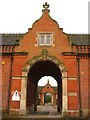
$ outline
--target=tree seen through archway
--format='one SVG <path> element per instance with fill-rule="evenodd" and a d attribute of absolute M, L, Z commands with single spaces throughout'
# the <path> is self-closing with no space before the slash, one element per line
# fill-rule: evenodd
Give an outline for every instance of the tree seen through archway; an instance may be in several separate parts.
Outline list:
<path fill-rule="evenodd" d="M 43 104 L 48 103 L 52 103 L 52 95 L 50 93 L 46 93 L 45 96 L 45 103 Z"/>

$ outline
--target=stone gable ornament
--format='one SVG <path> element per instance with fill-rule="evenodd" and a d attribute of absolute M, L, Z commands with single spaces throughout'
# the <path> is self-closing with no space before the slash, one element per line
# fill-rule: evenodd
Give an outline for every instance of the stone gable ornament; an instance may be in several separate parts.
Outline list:
<path fill-rule="evenodd" d="M 44 7 L 46 11 L 48 9 L 50 5 L 49 4 L 48 5 L 46 1 L 44 5 L 43 3 L 43 9 Z"/>

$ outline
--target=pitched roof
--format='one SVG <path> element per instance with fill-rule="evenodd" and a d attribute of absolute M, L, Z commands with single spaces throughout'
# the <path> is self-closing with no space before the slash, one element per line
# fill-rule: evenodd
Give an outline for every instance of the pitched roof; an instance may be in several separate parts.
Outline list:
<path fill-rule="evenodd" d="M 72 44 L 73 45 L 90 45 L 90 34 L 68 34 L 69 41 L 70 39 Z M 25 35 L 23 34 L 4 34 L 0 35 L 0 45 L 15 45 L 17 38 L 18 40 L 23 39 L 21 38 Z"/>
<path fill-rule="evenodd" d="M 68 35 L 70 40 L 71 40 L 72 45 L 86 45 L 84 46 L 90 45 L 90 34 L 70 34 Z"/>
<path fill-rule="evenodd" d="M 16 40 L 20 40 L 23 36 L 25 34 L 2 34 L 2 37 L 0 34 L 1 37 L 0 38 L 2 38 L 2 45 L 15 45 L 16 41 Z M 0 44 L 1 46 L 1 42 Z"/>

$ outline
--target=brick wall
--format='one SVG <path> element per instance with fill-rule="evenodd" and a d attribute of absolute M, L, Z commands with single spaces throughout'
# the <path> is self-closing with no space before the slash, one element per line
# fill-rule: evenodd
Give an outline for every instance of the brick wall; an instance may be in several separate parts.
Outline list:
<path fill-rule="evenodd" d="M 81 98 L 82 106 L 82 110 L 83 110 L 87 111 L 88 109 L 88 99 L 89 101 L 88 96 L 88 88 L 89 90 L 88 85 L 88 71 L 89 73 L 88 68 L 88 58 L 81 58 L 80 61 L 80 73 L 81 87 Z"/>
<path fill-rule="evenodd" d="M 38 21 L 34 23 L 32 29 L 29 29 L 28 33 L 26 33 L 20 42 L 20 46 L 16 48 L 18 52 L 24 52 L 22 51 L 28 52 L 28 55 L 14 55 L 14 57 L 12 69 L 12 73 L 11 90 L 11 99 L 12 97 L 12 93 L 17 89 L 19 92 L 20 95 L 21 87 L 21 79 L 19 78 L 14 78 L 12 77 L 17 77 L 22 75 L 22 70 L 24 67 L 26 63 L 26 61 L 31 59 L 35 56 L 40 56 L 43 49 L 47 49 L 48 53 L 48 55 L 57 57 L 57 58 L 63 62 L 65 67 L 67 70 L 67 75 L 68 79 L 67 83 L 68 95 L 68 109 L 71 110 L 78 110 L 79 108 L 79 93 L 78 84 L 79 86 L 78 79 L 78 66 L 76 56 L 72 55 L 74 56 L 67 55 L 69 56 L 64 56 L 63 57 L 62 52 L 72 52 L 73 48 L 71 47 L 67 38 L 67 34 L 63 33 L 63 31 L 59 28 L 57 23 L 53 20 L 50 18 L 49 13 L 45 11 L 42 16 Z M 81 91 L 82 109 L 84 110 L 88 110 L 88 70 L 88 59 L 86 58 L 81 58 L 80 61 L 80 69 L 81 87 Z M 2 65 L 2 91 L 3 108 L 6 108 L 7 106 L 8 95 L 8 91 L 10 72 L 10 56 L 4 56 L 2 60 L 6 62 L 4 63 L 6 64 Z M 41 47 L 42 46 L 35 46 L 35 44 L 37 44 L 36 38 L 37 36 L 37 32 L 54 32 L 54 39 L 53 44 L 55 44 L 55 46 L 48 46 L 50 47 L 45 46 Z M 20 102 L 18 102 L 10 101 L 10 108 L 15 109 L 19 109 L 20 107 Z M 30 91 L 30 89 L 27 90 Z M 33 94 L 32 97 L 33 99 Z"/>

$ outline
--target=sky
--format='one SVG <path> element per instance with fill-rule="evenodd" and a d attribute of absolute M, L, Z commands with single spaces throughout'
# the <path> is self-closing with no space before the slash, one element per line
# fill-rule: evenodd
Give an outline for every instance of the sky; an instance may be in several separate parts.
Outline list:
<path fill-rule="evenodd" d="M 52 86 L 57 86 L 57 82 L 53 77 L 49 76 L 45 76 L 41 78 L 38 82 L 38 86 L 45 86 L 47 83 L 49 79 L 49 84 Z"/>
<path fill-rule="evenodd" d="M 42 13 L 43 5 L 46 1 L 50 6 L 49 8 L 50 10 L 50 16 L 55 20 L 58 22 L 60 28 L 63 28 L 63 30 L 65 33 L 78 34 L 87 34 L 88 32 L 88 4 L 89 0 L 0 0 L 0 33 L 9 33 L 7 34 L 14 33 L 24 33 L 28 32 L 28 28 L 32 28 L 32 24 L 38 19 L 42 16 Z M 40 86 L 44 85 L 43 86 L 47 83 L 47 79 L 49 79 L 51 85 L 53 86 L 57 86 L 57 82 L 53 78 L 49 77 L 44 77 L 39 81 L 38 85 Z"/>
<path fill-rule="evenodd" d="M 46 1 L 50 6 L 50 16 L 54 19 L 59 23 L 59 27 L 62 28 L 65 33 L 70 33 L 74 34 L 79 33 L 84 34 L 88 33 L 88 4 L 89 0 L 0 0 L 0 16 L 1 14 L 0 21 L 0 33 L 24 33 L 28 32 L 28 28 L 32 28 L 32 24 L 38 19 L 41 17 L 42 13 L 43 6 L 42 6 Z"/>

